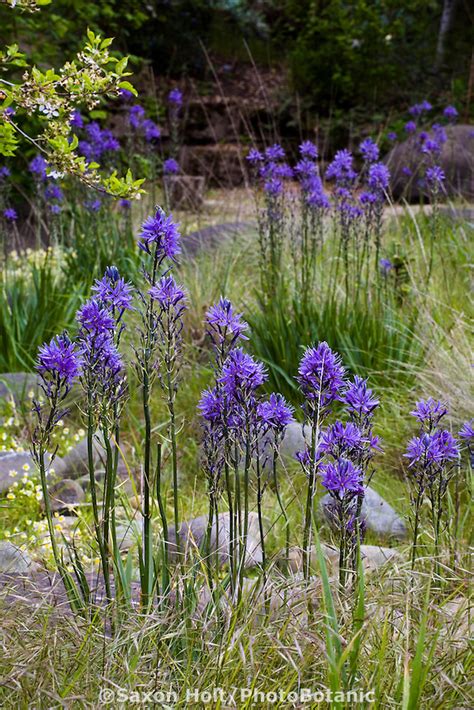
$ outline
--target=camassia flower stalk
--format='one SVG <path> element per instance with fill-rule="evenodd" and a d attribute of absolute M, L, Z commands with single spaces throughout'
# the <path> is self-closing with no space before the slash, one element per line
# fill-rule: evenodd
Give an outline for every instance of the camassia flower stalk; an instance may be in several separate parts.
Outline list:
<path fill-rule="evenodd" d="M 82 364 L 82 358 L 76 346 L 66 332 L 52 339 L 50 343 L 42 345 L 39 350 L 36 368 L 41 379 L 41 388 L 47 404 L 47 408 L 37 401 L 33 401 L 33 410 L 37 419 L 32 439 L 32 453 L 39 470 L 47 522 L 55 563 L 68 594 L 72 603 L 75 596 L 73 583 L 64 564 L 57 545 L 52 516 L 47 479 L 46 454 L 51 447 L 51 437 L 58 422 L 66 415 L 67 411 L 64 406 L 64 402 L 74 383 L 80 375 Z M 51 455 L 49 466 L 54 461 L 55 449 Z"/>
<path fill-rule="evenodd" d="M 257 418 L 260 431 L 257 440 L 257 446 L 260 439 L 269 438 L 271 443 L 272 471 L 275 491 L 280 509 L 285 522 L 285 542 L 286 564 L 288 568 L 290 541 L 290 524 L 288 516 L 280 491 L 277 473 L 277 465 L 280 446 L 285 434 L 286 427 L 293 421 L 293 409 L 280 394 L 271 394 L 268 400 L 264 400 L 257 407 Z M 260 453 L 257 449 L 256 455 L 257 477 L 257 505 L 262 554 L 262 563 L 264 575 L 266 570 L 266 562 L 262 507 L 263 489 Z"/>
<path fill-rule="evenodd" d="M 474 466 L 474 419 L 465 422 L 459 431 L 458 436 L 462 443 L 466 448 L 469 453 L 470 460 L 471 462 L 471 466 Z"/>
<path fill-rule="evenodd" d="M 153 386 L 159 367 L 158 359 L 162 333 L 159 315 L 161 309 L 154 295 L 160 280 L 165 275 L 180 253 L 179 231 L 171 216 L 167 217 L 161 208 L 157 208 L 155 215 L 150 217 L 143 223 L 138 240 L 138 246 L 144 253 L 146 262 L 142 268 L 147 287 L 147 291 L 139 293 L 141 323 L 139 345 L 135 351 L 138 376 L 142 386 L 142 398 L 145 426 L 145 435 L 143 465 L 143 543 L 141 553 L 141 587 L 143 608 L 148 608 L 155 583 L 151 521 L 152 513 L 152 458 L 151 449 L 152 439 L 151 428 L 150 399 Z M 179 554 L 180 546 L 178 528 L 176 526 L 176 542 Z M 164 530 L 167 523 L 163 520 Z"/>
<path fill-rule="evenodd" d="M 115 487 L 119 458 L 120 434 L 120 417 L 126 395 L 125 369 L 118 352 L 118 348 L 124 328 L 123 316 L 128 311 L 133 309 L 133 287 L 121 277 L 116 266 L 108 266 L 102 279 L 96 280 L 92 288 L 95 303 L 113 318 L 114 326 L 105 338 L 94 337 L 87 327 L 82 326 L 81 331 L 85 353 L 90 361 L 93 370 L 97 367 L 96 362 L 102 359 L 101 370 L 94 381 L 94 373 L 87 383 L 86 392 L 93 392 L 98 388 L 97 396 L 101 404 L 99 424 L 106 453 L 106 471 L 104 492 L 103 531 L 104 545 L 109 546 L 109 527 L 111 532 L 113 541 L 114 556 L 121 555 L 116 537 L 115 510 Z M 89 442 L 89 458 L 93 468 L 91 432 L 88 422 Z M 95 490 L 92 494 L 94 506 Z"/>
<path fill-rule="evenodd" d="M 342 398 L 351 423 L 360 431 L 360 439 L 354 447 L 351 453 L 351 459 L 362 472 L 362 482 L 363 486 L 368 484 L 370 479 L 369 468 L 376 451 L 380 451 L 379 440 L 372 432 L 372 421 L 374 414 L 380 403 L 368 386 L 367 380 L 356 375 L 344 391 Z M 357 496 L 357 501 L 354 513 L 354 525 L 355 543 L 362 542 L 363 528 L 361 518 L 364 490 L 364 486 Z M 357 559 L 354 554 L 353 561 L 355 571 Z"/>
<path fill-rule="evenodd" d="M 386 165 L 380 162 L 376 162 L 372 159 L 367 161 L 366 168 L 366 189 L 361 193 L 359 200 L 364 210 L 365 222 L 365 236 L 360 262 L 358 258 L 358 269 L 362 270 L 365 263 L 367 282 L 369 277 L 371 256 L 371 243 L 373 234 L 375 246 L 374 267 L 376 275 L 380 275 L 379 267 L 381 247 L 382 225 L 383 208 L 388 192 L 390 180 L 390 172 Z M 378 155 L 378 147 L 377 152 L 373 151 L 372 158 Z"/>
<path fill-rule="evenodd" d="M 345 382 L 345 370 L 338 355 L 331 350 L 326 342 L 320 342 L 317 347 L 311 347 L 306 350 L 300 363 L 297 378 L 300 389 L 305 399 L 303 407 L 306 421 L 311 433 L 310 446 L 297 455 L 308 480 L 306 505 L 303 536 L 303 566 L 305 578 L 308 579 L 310 575 L 310 551 L 313 520 L 313 513 L 316 479 L 321 457 L 320 442 L 321 426 L 329 413 L 333 402 L 338 399 Z"/>
<path fill-rule="evenodd" d="M 181 353 L 183 322 L 183 315 L 186 308 L 186 295 L 182 287 L 176 283 L 171 275 L 165 275 L 149 289 L 149 295 L 156 306 L 156 316 L 160 340 L 159 350 L 161 361 L 160 373 L 170 419 L 169 424 L 169 436 L 171 444 L 174 521 L 178 551 L 179 511 L 176 424 L 175 404 L 181 360 Z M 163 516 L 164 506 L 160 505 L 162 516 L 165 550 L 165 567 L 167 563 L 167 549 L 168 545 L 166 520 Z M 159 496 L 162 495 L 158 485 Z"/>
<path fill-rule="evenodd" d="M 378 438 L 372 434 L 371 421 L 374 412 L 379 403 L 364 379 L 356 376 L 343 391 L 340 398 L 345 405 L 350 420 L 345 423 L 338 420 L 323 430 L 320 443 L 321 454 L 327 462 L 321 467 L 322 483 L 333 499 L 330 506 L 330 512 L 337 525 L 339 536 L 340 559 L 339 570 L 341 587 L 344 589 L 348 566 L 347 562 L 351 558 L 354 571 L 356 571 L 358 545 L 362 540 L 364 525 L 361 517 L 365 486 L 367 482 L 369 465 L 375 453 L 379 449 Z"/>
<path fill-rule="evenodd" d="M 337 219 L 339 226 L 340 236 L 339 257 L 342 252 L 345 274 L 346 303 L 349 299 L 350 267 L 350 260 L 351 244 L 354 243 L 356 250 L 358 246 L 358 236 L 359 224 L 363 211 L 355 199 L 354 193 L 357 173 L 354 169 L 352 152 L 344 149 L 338 151 L 326 171 L 326 179 L 335 181 L 334 195 Z M 337 270 L 334 281 L 336 285 L 338 275 Z M 339 258 L 336 262 L 336 270 L 339 266 Z"/>
<path fill-rule="evenodd" d="M 274 297 L 282 278 L 281 262 L 283 253 L 285 234 L 285 180 L 293 177 L 293 171 L 287 163 L 283 162 L 285 158 L 285 152 L 280 145 L 276 144 L 266 149 L 263 154 L 253 148 L 249 153 L 247 159 L 251 166 L 253 177 L 259 189 L 256 195 L 258 200 L 261 196 L 262 200 L 257 202 L 257 211 L 259 234 L 260 260 L 260 271 L 263 295 L 268 299 Z"/>
<path fill-rule="evenodd" d="M 324 192 L 317 162 L 318 154 L 317 148 L 311 141 L 305 141 L 299 147 L 300 159 L 294 167 L 294 172 L 300 184 L 301 222 L 300 235 L 296 235 L 293 239 L 293 257 L 300 286 L 302 297 L 307 297 L 312 291 L 315 274 L 317 254 L 323 243 L 323 218 L 329 207 L 329 201 Z"/>
<path fill-rule="evenodd" d="M 231 350 L 224 364 L 218 381 L 227 405 L 228 424 L 230 431 L 233 458 L 235 494 L 233 513 L 233 533 L 237 538 L 238 556 L 238 568 L 233 571 L 237 574 L 237 592 L 239 600 L 242 592 L 243 575 L 248 536 L 249 516 L 249 479 L 252 456 L 255 447 L 256 435 L 255 419 L 258 400 L 257 391 L 267 378 L 264 366 L 237 346 Z M 243 471 L 240 470 L 241 452 L 243 453 Z M 243 492 L 241 483 L 243 477 Z"/>
<path fill-rule="evenodd" d="M 328 491 L 333 503 L 331 512 L 335 517 L 339 533 L 339 580 L 342 591 L 344 589 L 347 572 L 347 561 L 354 529 L 354 501 L 358 496 L 363 495 L 363 475 L 361 470 L 353 464 L 351 460 L 341 456 L 333 462 L 321 464 L 319 472 L 323 487 Z"/>
<path fill-rule="evenodd" d="M 208 561 L 211 535 L 215 519 L 216 539 L 218 548 L 219 534 L 218 501 L 222 471 L 224 471 L 225 485 L 229 510 L 230 528 L 230 556 L 231 580 L 235 580 L 234 570 L 236 569 L 235 546 L 233 493 L 230 478 L 231 443 L 228 404 L 220 379 L 224 362 L 239 340 L 247 340 L 245 333 L 249 327 L 241 315 L 235 312 L 230 301 L 221 297 L 218 303 L 210 307 L 206 314 L 206 331 L 213 345 L 215 361 L 214 365 L 215 379 L 214 388 L 203 392 L 199 405 L 199 410 L 204 422 L 203 448 L 204 452 L 204 466 L 208 483 L 209 501 L 209 511 L 207 531 L 204 548 L 206 560 Z"/>
<path fill-rule="evenodd" d="M 119 427 L 119 418 L 126 392 L 126 387 L 123 364 L 116 345 L 117 322 L 113 312 L 108 306 L 110 302 L 93 297 L 81 307 L 76 316 L 80 327 L 77 339 L 82 358 L 81 382 L 86 396 L 88 463 L 95 532 L 101 558 L 108 602 L 112 600 L 110 578 L 110 537 L 111 523 L 114 519 L 114 499 L 116 474 L 118 462 L 118 449 L 114 455 L 111 442 Z M 94 439 L 97 428 L 101 433 L 106 454 L 103 508 L 100 516 L 97 500 L 94 458 Z M 119 554 L 115 538 L 114 551 Z M 124 310 L 120 304 L 120 318 Z M 112 446 L 117 447 L 119 442 L 115 442 Z M 112 534 L 116 528 L 112 524 Z"/>
<path fill-rule="evenodd" d="M 445 189 L 444 185 L 446 177 L 444 172 L 440 166 L 432 163 L 426 170 L 425 175 L 425 180 L 432 206 L 431 225 L 431 237 L 429 261 L 427 276 L 427 284 L 430 282 L 433 265 L 435 245 L 437 241 L 438 228 L 439 222 L 439 203 L 440 197 Z"/>
<path fill-rule="evenodd" d="M 411 413 L 420 422 L 420 431 L 418 436 L 412 438 L 409 442 L 404 456 L 408 461 L 408 473 L 413 489 L 414 518 L 412 556 L 412 569 L 414 569 L 417 557 L 417 552 L 421 507 L 424 499 L 428 498 L 430 502 L 432 527 L 434 535 L 436 564 L 439 565 L 438 555 L 443 511 L 443 499 L 446 493 L 449 483 L 456 470 L 460 455 L 458 442 L 447 429 L 441 429 L 440 422 L 447 413 L 447 409 L 442 402 L 430 398 L 419 402 Z"/>

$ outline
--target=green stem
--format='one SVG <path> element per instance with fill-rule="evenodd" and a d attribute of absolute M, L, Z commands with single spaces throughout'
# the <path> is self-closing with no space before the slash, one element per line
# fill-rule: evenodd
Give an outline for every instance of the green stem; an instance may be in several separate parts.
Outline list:
<path fill-rule="evenodd" d="M 157 447 L 156 483 L 156 492 L 158 505 L 162 524 L 163 534 L 163 593 L 165 600 L 168 595 L 170 590 L 169 556 L 169 537 L 166 511 L 161 488 L 161 471 L 162 467 L 161 463 L 162 455 L 162 446 L 158 442 Z"/>
<path fill-rule="evenodd" d="M 146 357 L 145 364 L 142 389 L 145 426 L 144 474 L 143 481 L 143 558 L 141 587 L 142 595 L 142 606 L 145 611 L 149 609 L 150 597 L 152 590 L 152 538 L 151 515 L 150 493 L 151 473 L 151 422 L 149 406 L 150 391 L 148 367 L 149 363 L 148 357 Z"/>
<path fill-rule="evenodd" d="M 279 486 L 277 474 L 277 467 L 278 451 L 275 444 L 273 455 L 273 475 L 275 491 L 277 497 L 277 501 L 284 519 L 285 521 L 285 562 L 286 572 L 288 575 L 289 569 L 289 559 L 290 537 L 290 524 L 287 512 L 282 499 Z"/>

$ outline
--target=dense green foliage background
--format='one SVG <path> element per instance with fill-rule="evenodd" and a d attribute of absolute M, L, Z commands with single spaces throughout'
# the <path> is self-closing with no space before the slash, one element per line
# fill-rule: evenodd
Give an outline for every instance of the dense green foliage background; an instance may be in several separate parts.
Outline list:
<path fill-rule="evenodd" d="M 20 14 L 0 5 L 0 38 L 3 44 L 17 39 L 40 63 L 58 63 L 78 48 L 87 28 L 115 37 L 114 48 L 119 52 L 132 54 L 138 64 L 143 60 L 150 63 L 157 73 L 179 77 L 184 73 L 201 79 L 208 67 L 201 46 L 206 46 L 217 61 L 249 60 L 246 42 L 258 64 L 283 63 L 289 67 L 291 79 L 289 90 L 298 89 L 308 107 L 316 107 L 321 114 L 335 106 L 339 108 L 370 105 L 385 106 L 397 99 L 408 102 L 425 94 L 447 94 L 462 104 L 468 103 L 471 56 L 473 11 L 465 0 L 456 0 L 447 28 L 442 59 L 436 60 L 441 20 L 446 0 L 376 0 L 259 0 L 156 0 L 144 3 L 139 0 L 105 0 L 100 3 L 83 0 L 54 0 L 50 6 L 35 14 Z"/>

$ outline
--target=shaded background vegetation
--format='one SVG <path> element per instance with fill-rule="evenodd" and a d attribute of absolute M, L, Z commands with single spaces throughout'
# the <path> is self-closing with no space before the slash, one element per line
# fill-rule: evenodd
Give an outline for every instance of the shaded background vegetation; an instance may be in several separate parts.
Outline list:
<path fill-rule="evenodd" d="M 47 10 L 33 15 L 14 13 L 4 6 L 0 9 L 0 40 L 10 43 L 15 36 L 39 63 L 60 63 L 79 47 L 87 27 L 115 38 L 115 50 L 132 54 L 136 72 L 145 64 L 149 64 L 157 75 L 184 76 L 204 81 L 209 75 L 209 66 L 203 51 L 204 45 L 216 63 L 234 71 L 238 62 L 248 62 L 251 55 L 259 68 L 282 64 L 288 71 L 287 95 L 300 94 L 304 107 L 322 116 L 351 108 L 368 117 L 395 104 L 401 111 L 412 101 L 426 94 L 432 98 L 448 96 L 464 108 L 465 117 L 469 114 L 473 79 L 472 45 L 473 9 L 467 0 L 380 0 L 281 0 L 157 0 L 145 3 L 138 0 L 109 0 L 99 3 L 82 0 L 54 0 Z"/>

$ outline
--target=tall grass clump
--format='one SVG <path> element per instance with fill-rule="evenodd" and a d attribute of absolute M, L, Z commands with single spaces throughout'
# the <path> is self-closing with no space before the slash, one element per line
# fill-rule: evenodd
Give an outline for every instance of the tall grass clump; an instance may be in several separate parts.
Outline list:
<path fill-rule="evenodd" d="M 21 266 L 18 258 L 14 259 L 11 255 L 5 263 L 1 273 L 0 310 L 0 371 L 7 372 L 22 370 L 30 371 L 34 366 L 34 358 L 31 354 L 32 350 L 51 338 L 59 329 L 68 327 L 74 322 L 74 314 L 79 304 L 83 291 L 78 281 L 70 282 L 61 272 L 57 256 L 50 250 L 39 252 L 39 258 L 34 257 L 29 250 Z"/>

